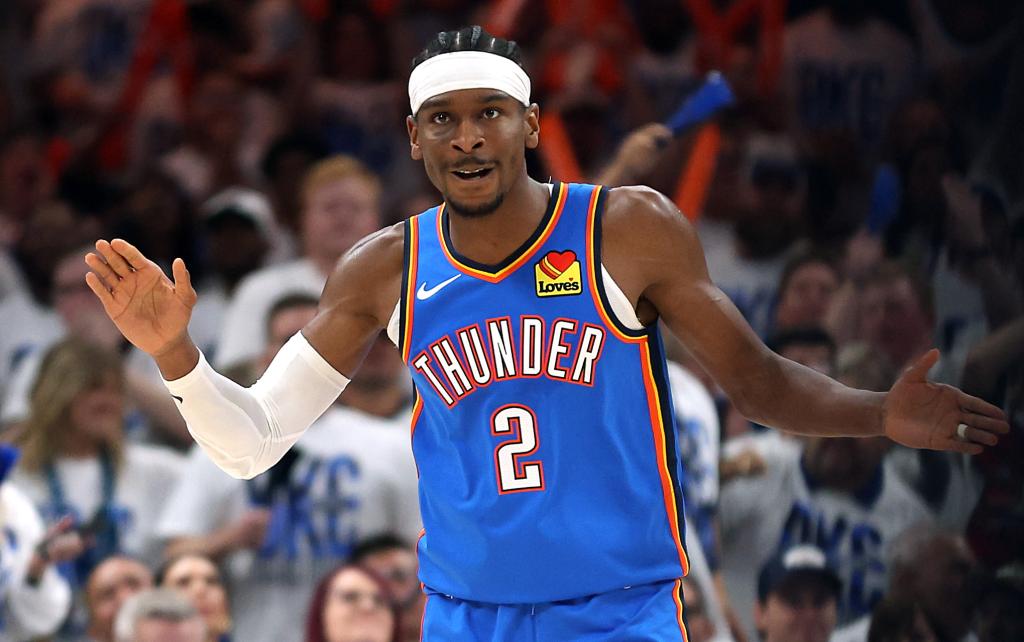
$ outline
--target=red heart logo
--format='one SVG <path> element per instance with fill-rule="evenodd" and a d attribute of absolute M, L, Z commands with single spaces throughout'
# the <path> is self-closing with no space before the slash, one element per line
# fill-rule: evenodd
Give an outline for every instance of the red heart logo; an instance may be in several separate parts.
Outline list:
<path fill-rule="evenodd" d="M 571 266 L 576 260 L 576 256 L 574 252 L 570 250 L 560 252 L 550 251 L 545 257 L 546 261 L 561 274 Z"/>

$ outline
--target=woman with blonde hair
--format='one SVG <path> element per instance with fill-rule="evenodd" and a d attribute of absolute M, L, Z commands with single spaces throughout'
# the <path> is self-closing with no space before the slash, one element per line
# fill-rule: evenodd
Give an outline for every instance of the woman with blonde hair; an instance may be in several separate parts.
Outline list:
<path fill-rule="evenodd" d="M 123 553 L 156 562 L 161 551 L 153 530 L 165 497 L 176 482 L 180 456 L 166 449 L 125 442 L 123 421 L 124 377 L 120 355 L 77 339 L 67 339 L 54 345 L 44 358 L 31 392 L 29 417 L 21 440 L 22 458 L 12 477 L 12 482 L 24 491 L 49 523 L 68 515 L 91 547 L 69 568 L 63 569 L 74 587 L 81 586 L 94 564 L 111 554 Z"/>

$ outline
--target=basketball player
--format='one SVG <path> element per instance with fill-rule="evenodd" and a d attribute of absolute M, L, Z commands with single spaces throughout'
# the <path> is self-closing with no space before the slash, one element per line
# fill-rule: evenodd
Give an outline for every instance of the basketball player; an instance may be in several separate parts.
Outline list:
<path fill-rule="evenodd" d="M 539 106 L 530 102 L 530 80 L 520 65 L 517 46 L 473 27 L 439 34 L 416 59 L 409 83 L 411 115 L 406 119 L 412 154 L 444 197 L 444 204 L 366 238 L 341 259 L 325 287 L 317 317 L 282 348 L 261 380 L 248 389 L 237 386 L 212 370 L 185 331 L 196 297 L 184 262 L 174 261 L 173 282 L 126 240 L 98 241 L 87 281 L 125 336 L 154 357 L 196 440 L 223 469 L 236 476 L 252 477 L 272 465 L 344 388 L 381 328 L 388 328 L 416 382 L 412 445 L 418 463 L 424 535 L 419 541 L 420 576 L 428 596 L 423 627 L 425 640 L 686 640 L 679 578 L 687 572 L 677 485 L 678 471 L 658 318 L 675 333 L 747 416 L 763 424 L 806 435 L 887 436 L 903 444 L 977 454 L 1009 429 L 1000 410 L 953 388 L 929 384 L 924 376 L 939 354 L 929 351 L 886 394 L 855 390 L 775 355 L 764 346 L 726 297 L 709 281 L 698 237 L 669 200 L 650 189 L 538 183 L 527 175 L 523 152 L 539 145 Z"/>

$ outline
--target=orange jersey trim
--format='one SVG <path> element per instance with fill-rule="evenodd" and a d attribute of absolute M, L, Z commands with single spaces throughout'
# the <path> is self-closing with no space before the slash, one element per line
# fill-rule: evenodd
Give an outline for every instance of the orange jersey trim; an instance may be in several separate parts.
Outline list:
<path fill-rule="evenodd" d="M 559 182 L 559 191 L 554 210 L 541 235 L 515 260 L 507 266 L 496 272 L 490 272 L 477 269 L 463 263 L 451 253 L 445 241 L 444 230 L 442 224 L 445 204 L 441 205 L 436 217 L 437 232 L 439 243 L 445 256 L 451 265 L 463 273 L 491 283 L 498 283 L 524 264 L 528 262 L 539 248 L 544 245 L 557 224 L 566 201 L 568 190 L 568 184 Z"/>
<path fill-rule="evenodd" d="M 409 363 L 412 334 L 417 276 L 419 236 L 419 217 L 414 217 L 409 220 L 408 251 L 408 264 L 406 268 L 407 280 L 403 303 L 405 310 L 404 327 L 401 328 L 402 334 L 402 359 L 405 364 Z"/>
<path fill-rule="evenodd" d="M 676 607 L 677 620 L 682 636 L 683 642 L 689 642 L 688 634 L 684 618 L 684 604 L 681 596 L 682 590 L 682 579 L 676 579 L 674 583 L 673 597 Z"/>
<path fill-rule="evenodd" d="M 659 475 L 661 482 L 665 507 L 671 533 L 679 558 L 684 576 L 689 573 L 689 563 L 680 534 L 676 492 L 667 466 L 676 464 L 669 461 L 665 441 L 665 424 L 661 412 L 660 396 L 654 375 L 649 346 L 645 339 L 640 347 L 640 353 L 643 371 L 643 378 L 646 391 Z"/>

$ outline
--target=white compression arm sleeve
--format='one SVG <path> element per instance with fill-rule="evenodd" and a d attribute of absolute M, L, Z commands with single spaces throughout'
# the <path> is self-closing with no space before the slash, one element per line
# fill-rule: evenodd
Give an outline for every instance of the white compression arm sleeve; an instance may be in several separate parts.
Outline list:
<path fill-rule="evenodd" d="M 240 478 L 252 478 L 274 465 L 306 430 L 336 399 L 350 380 L 334 369 L 308 342 L 300 333 L 296 333 L 280 350 L 261 378 L 249 388 L 238 385 L 215 371 L 201 353 L 197 366 L 182 378 L 164 382 L 175 400 L 192 436 L 217 465 L 230 475 Z"/>

